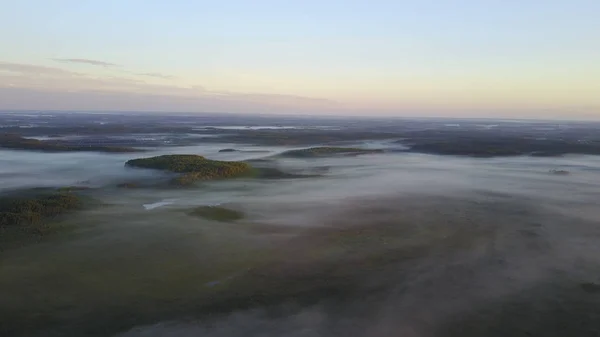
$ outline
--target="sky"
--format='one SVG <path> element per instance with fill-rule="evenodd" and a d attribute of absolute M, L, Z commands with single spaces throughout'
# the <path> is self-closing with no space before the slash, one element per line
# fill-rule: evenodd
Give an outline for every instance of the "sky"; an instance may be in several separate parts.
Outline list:
<path fill-rule="evenodd" d="M 0 109 L 67 110 L 103 111 L 107 110 L 360 115 L 551 118 L 600 118 L 600 0 L 372 0 L 368 1 L 314 0 L 292 1 L 278 0 L 0 0 Z"/>

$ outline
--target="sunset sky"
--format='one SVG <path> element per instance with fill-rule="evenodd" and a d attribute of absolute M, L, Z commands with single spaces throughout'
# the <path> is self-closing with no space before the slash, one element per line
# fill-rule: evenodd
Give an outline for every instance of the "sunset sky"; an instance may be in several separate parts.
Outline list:
<path fill-rule="evenodd" d="M 0 0 L 0 46 L 0 109 L 115 110 L 210 112 L 424 116 L 504 116 L 534 118 L 600 118 L 600 0 L 448 0 L 394 1 L 308 0 L 302 1 L 162 0 Z"/>

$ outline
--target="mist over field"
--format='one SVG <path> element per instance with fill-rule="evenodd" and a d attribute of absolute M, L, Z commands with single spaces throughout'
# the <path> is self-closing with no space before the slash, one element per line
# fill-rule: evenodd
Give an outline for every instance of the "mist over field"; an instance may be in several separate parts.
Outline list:
<path fill-rule="evenodd" d="M 35 240 L 0 243 L 0 336 L 311 336 L 405 337 L 475 336 L 595 336 L 600 334 L 600 213 L 600 157 L 593 155 L 596 126 L 532 124 L 515 121 L 414 121 L 258 120 L 149 117 L 123 121 L 117 116 L 89 116 L 75 122 L 58 116 L 48 125 L 37 115 L 3 124 L 23 137 L 51 142 L 51 151 L 15 149 L 0 149 L 0 194 L 7 195 L 21 189 L 74 186 L 85 188 L 78 193 L 94 201 L 92 206 L 50 220 L 62 230 Z M 195 154 L 218 161 L 242 161 L 296 175 L 277 179 L 241 178 L 203 181 L 181 189 L 163 184 L 173 173 L 124 166 L 127 160 L 166 154 Z M 465 137 L 476 137 L 470 144 L 483 144 L 498 133 L 518 137 L 519 151 L 525 148 L 523 139 L 534 139 L 522 155 L 505 151 L 503 143 L 455 156 L 454 143 L 464 152 Z M 286 151 L 325 145 L 382 150 L 358 155 L 299 157 L 285 156 Z M 222 207 L 244 214 L 239 220 L 199 217 L 190 210 L 200 206 Z M 132 146 L 146 152 L 110 153 L 79 151 L 89 144 L 106 146 Z M 541 140 L 573 153 L 554 153 Z M 141 183 L 141 188 L 120 188 L 123 183 Z M 430 147 L 444 137 L 444 147 Z M 513 138 L 503 139 L 514 151 Z M 69 151 L 56 151 L 57 144 Z"/>
<path fill-rule="evenodd" d="M 0 68 L 0 337 L 600 337 L 600 0 L 474 1 L 314 1 L 187 0 L 163 1 L 0 0 L 1 43 Z"/>

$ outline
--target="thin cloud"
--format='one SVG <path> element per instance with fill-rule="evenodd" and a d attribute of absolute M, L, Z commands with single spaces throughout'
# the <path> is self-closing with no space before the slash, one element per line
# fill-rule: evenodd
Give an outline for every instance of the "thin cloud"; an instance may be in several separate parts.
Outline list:
<path fill-rule="evenodd" d="M 89 59 L 73 58 L 55 58 L 54 61 L 63 63 L 78 64 L 84 64 L 103 67 L 122 67 L 120 65 L 113 63 L 102 61 Z M 145 72 L 139 73 L 126 70 L 123 70 L 123 72 L 133 75 L 143 76 L 164 79 L 175 79 L 175 76 L 160 73 L 156 72 Z"/>
<path fill-rule="evenodd" d="M 340 104 L 338 102 L 330 99 L 310 97 L 286 94 L 274 94 L 252 93 L 239 93 L 222 91 L 220 92 L 213 92 L 211 93 L 225 99 L 230 99 L 276 104 L 302 106 L 317 106 L 326 107 Z"/>
<path fill-rule="evenodd" d="M 97 66 L 108 67 L 114 67 L 119 66 L 119 65 L 112 63 L 101 61 L 89 59 L 71 58 L 67 58 L 65 59 L 61 58 L 57 58 L 52 60 L 63 63 L 69 63 L 84 64 Z"/>
<path fill-rule="evenodd" d="M 135 73 L 135 75 L 137 75 L 151 77 L 163 79 L 174 79 L 175 77 L 175 76 L 158 73 L 150 72 L 146 73 Z"/>
<path fill-rule="evenodd" d="M 58 68 L 42 66 L 27 64 L 11 63 L 5 62 L 0 62 L 0 71 L 22 74 L 41 75 L 54 75 L 71 76 L 78 75 L 80 74 L 66 70 Z"/>

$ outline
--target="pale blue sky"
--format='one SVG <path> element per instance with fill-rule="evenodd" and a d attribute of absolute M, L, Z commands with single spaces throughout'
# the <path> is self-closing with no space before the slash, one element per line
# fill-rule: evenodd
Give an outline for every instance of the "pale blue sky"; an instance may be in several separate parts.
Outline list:
<path fill-rule="evenodd" d="M 0 42 L 3 47 L 0 57 L 0 88 L 6 90 L 1 98 L 10 98 L 5 108 L 57 108 L 90 109 L 148 108 L 147 96 L 161 95 L 161 109 L 212 110 L 234 110 L 238 112 L 356 112 L 375 111 L 387 114 L 483 114 L 501 111 L 516 113 L 600 113 L 600 0 L 550 0 L 494 1 L 490 0 L 358 1 L 264 1 L 122 0 L 118 1 L 54 0 L 0 0 Z M 115 96 L 114 100 L 89 99 L 87 106 L 83 98 L 98 94 Z M 61 93 L 49 101 L 48 93 Z M 101 66 L 99 62 L 111 63 L 116 66 Z"/>

